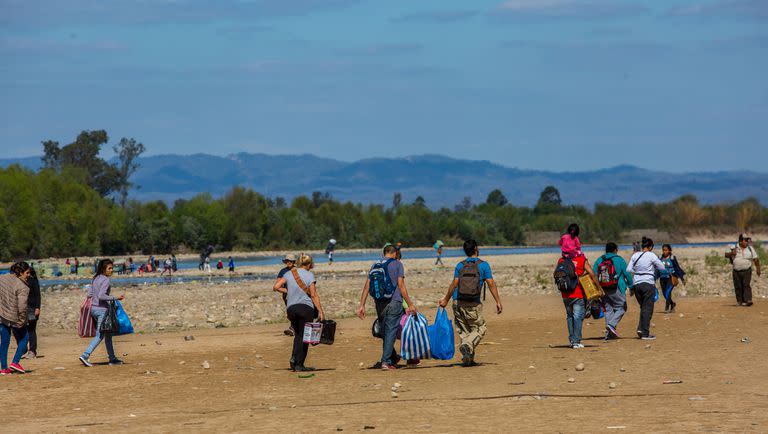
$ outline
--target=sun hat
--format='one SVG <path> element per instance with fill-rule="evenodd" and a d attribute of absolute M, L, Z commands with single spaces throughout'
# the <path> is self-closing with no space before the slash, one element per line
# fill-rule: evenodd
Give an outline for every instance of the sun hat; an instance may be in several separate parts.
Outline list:
<path fill-rule="evenodd" d="M 286 254 L 283 259 L 282 262 L 288 262 L 288 261 L 292 262 L 296 262 L 297 260 L 296 255 L 291 253 L 287 254 Z"/>

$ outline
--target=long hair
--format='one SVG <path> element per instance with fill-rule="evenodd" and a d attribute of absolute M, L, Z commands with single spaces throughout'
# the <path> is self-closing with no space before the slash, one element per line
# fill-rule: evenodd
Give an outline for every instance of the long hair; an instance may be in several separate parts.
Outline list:
<path fill-rule="evenodd" d="M 103 259 L 98 262 L 96 274 L 94 275 L 94 279 L 100 275 L 104 275 L 105 273 L 106 268 L 108 265 L 112 265 L 114 264 L 112 260 L 110 259 Z"/>
<path fill-rule="evenodd" d="M 571 236 L 572 239 L 578 237 L 580 232 L 580 228 L 578 224 L 574 223 L 573 223 L 569 225 L 567 229 L 567 233 Z"/>

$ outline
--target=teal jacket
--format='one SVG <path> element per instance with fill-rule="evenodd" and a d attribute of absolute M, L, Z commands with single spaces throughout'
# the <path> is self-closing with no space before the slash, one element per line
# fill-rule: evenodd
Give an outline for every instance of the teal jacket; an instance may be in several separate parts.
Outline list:
<path fill-rule="evenodd" d="M 627 263 L 622 257 L 614 253 L 606 253 L 595 261 L 593 268 L 596 275 L 597 275 L 599 266 L 606 257 L 613 261 L 613 265 L 618 275 L 618 288 L 622 293 L 626 293 L 627 288 L 632 285 L 632 277 L 627 272 Z"/>

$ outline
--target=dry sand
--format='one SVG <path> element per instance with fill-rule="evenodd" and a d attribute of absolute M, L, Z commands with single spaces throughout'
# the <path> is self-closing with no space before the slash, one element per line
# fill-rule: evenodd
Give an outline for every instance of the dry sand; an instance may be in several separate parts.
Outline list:
<path fill-rule="evenodd" d="M 285 324 L 257 324 L 283 320 L 282 302 L 270 291 L 271 281 L 223 285 L 168 285 L 127 289 L 126 307 L 141 334 L 116 338 L 115 346 L 128 364 L 120 367 L 101 365 L 87 370 L 76 359 L 88 342 L 75 336 L 76 310 L 82 300 L 82 290 L 45 292 L 39 352 L 46 357 L 24 362 L 30 374 L 0 377 L 0 392 L 7 399 L 1 432 L 129 431 L 133 432 L 366 431 L 533 431 L 558 432 L 765 431 L 768 426 L 768 377 L 764 371 L 768 351 L 765 278 L 758 279 L 755 307 L 734 307 L 727 267 L 705 267 L 703 257 L 707 249 L 681 249 L 675 252 L 687 269 L 695 269 L 673 316 L 656 312 L 653 321 L 658 340 L 649 342 L 629 338 L 605 343 L 602 339 L 603 321 L 585 321 L 585 350 L 568 349 L 563 306 L 551 283 L 552 255 L 529 255 L 489 258 L 500 286 L 506 312 L 499 316 L 486 312 L 490 329 L 478 352 L 479 367 L 463 368 L 447 361 L 425 361 L 422 367 L 388 372 L 364 369 L 379 358 L 381 341 L 370 338 L 371 319 L 340 318 L 335 345 L 311 347 L 308 364 L 322 369 L 306 380 L 287 370 L 291 339 L 281 335 Z M 317 268 L 319 290 L 331 318 L 349 317 L 356 306 L 367 263 L 341 263 Z M 434 319 L 434 302 L 450 281 L 450 267 L 435 269 L 429 260 L 406 261 L 407 282 L 423 313 Z M 639 310 L 633 300 L 619 331 L 625 337 L 633 336 Z M 93 355 L 92 361 L 106 361 L 103 346 Z M 390 394 L 394 382 L 402 384 L 395 399 Z M 585 364 L 585 371 L 574 371 L 579 362 Z M 276 272 L 255 267 L 248 272 Z M 666 380 L 682 380 L 681 384 L 662 384 Z M 194 335 L 194 341 L 184 341 L 184 335 Z"/>

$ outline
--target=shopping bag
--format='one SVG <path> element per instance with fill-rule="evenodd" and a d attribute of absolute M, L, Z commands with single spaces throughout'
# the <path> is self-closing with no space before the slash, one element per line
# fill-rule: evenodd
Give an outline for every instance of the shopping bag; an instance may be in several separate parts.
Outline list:
<path fill-rule="evenodd" d="M 118 330 L 117 335 L 131 334 L 134 333 L 134 329 L 129 318 L 129 317 L 123 308 L 120 302 L 116 300 L 116 308 L 117 306 L 116 314 L 116 318 L 118 326 Z"/>
<path fill-rule="evenodd" d="M 322 324 L 318 322 L 305 323 L 303 334 L 303 342 L 308 344 L 315 345 L 319 344 L 322 331 Z"/>
<path fill-rule="evenodd" d="M 439 307 L 437 313 L 434 323 L 428 327 L 428 333 L 430 349 L 432 358 L 443 360 L 449 360 L 453 359 L 455 351 L 454 342 L 454 332 L 451 319 L 449 320 L 445 308 Z"/>
<path fill-rule="evenodd" d="M 77 331 L 80 338 L 89 338 L 94 337 L 96 333 L 94 321 L 91 315 L 92 301 L 92 297 L 88 297 L 81 303 L 79 321 Z"/>
<path fill-rule="evenodd" d="M 321 344 L 329 345 L 333 344 L 335 339 L 336 323 L 334 320 L 323 320 L 321 322 L 322 326 L 321 330 L 320 341 Z"/>
<path fill-rule="evenodd" d="M 430 358 L 430 347 L 427 329 L 428 325 L 428 321 L 426 317 L 419 313 L 415 315 L 409 315 L 404 325 L 401 340 L 401 357 L 406 360 L 421 359 L 425 359 Z"/>
<path fill-rule="evenodd" d="M 118 325 L 116 317 L 116 309 L 117 311 L 116 301 L 111 300 L 107 301 L 107 311 L 102 322 L 99 330 L 101 333 L 116 334 L 118 333 Z"/>

